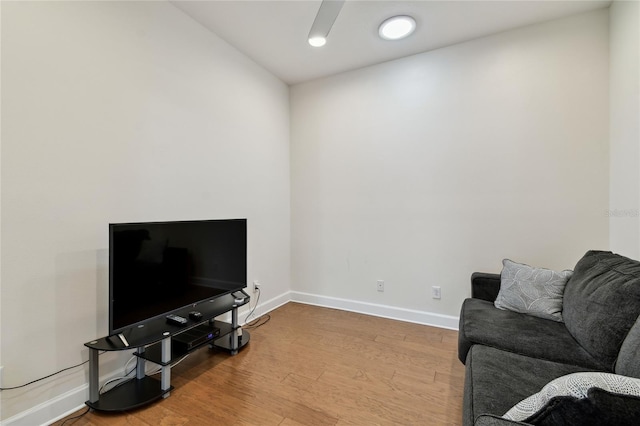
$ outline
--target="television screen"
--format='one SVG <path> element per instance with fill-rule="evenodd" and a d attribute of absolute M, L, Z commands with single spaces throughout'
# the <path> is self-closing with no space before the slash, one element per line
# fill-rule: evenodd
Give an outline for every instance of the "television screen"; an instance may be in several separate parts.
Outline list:
<path fill-rule="evenodd" d="M 109 334 L 114 335 L 127 328 L 175 311 L 245 287 L 247 280 L 247 234 L 246 219 L 109 224 L 110 276 Z"/>

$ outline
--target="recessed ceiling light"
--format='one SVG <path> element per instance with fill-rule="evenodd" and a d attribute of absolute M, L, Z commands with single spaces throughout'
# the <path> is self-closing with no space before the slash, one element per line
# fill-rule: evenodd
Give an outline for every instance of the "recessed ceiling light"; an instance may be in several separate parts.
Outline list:
<path fill-rule="evenodd" d="M 413 33 L 416 27 L 416 22 L 411 16 L 395 16 L 383 21 L 379 28 L 379 36 L 386 40 L 398 40 L 406 37 Z"/>
<path fill-rule="evenodd" d="M 324 37 L 318 36 L 316 37 L 311 37 L 308 39 L 308 43 L 312 46 L 315 47 L 321 47 L 325 45 L 326 43 L 326 38 Z"/>

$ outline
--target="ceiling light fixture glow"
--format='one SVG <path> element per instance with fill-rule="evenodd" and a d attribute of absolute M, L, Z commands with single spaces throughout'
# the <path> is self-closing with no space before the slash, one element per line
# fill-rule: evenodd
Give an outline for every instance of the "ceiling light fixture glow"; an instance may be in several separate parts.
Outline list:
<path fill-rule="evenodd" d="M 314 21 L 308 36 L 308 43 L 314 47 L 320 47 L 325 45 L 330 31 L 346 0 L 323 0 L 321 3 Z"/>
<path fill-rule="evenodd" d="M 395 16 L 383 21 L 379 28 L 379 36 L 386 40 L 398 40 L 406 37 L 412 34 L 416 28 L 416 22 L 411 16 Z"/>
<path fill-rule="evenodd" d="M 315 37 L 310 37 L 308 40 L 308 42 L 311 46 L 316 47 L 321 47 L 325 45 L 326 43 L 326 39 L 325 37 L 317 36 Z"/>

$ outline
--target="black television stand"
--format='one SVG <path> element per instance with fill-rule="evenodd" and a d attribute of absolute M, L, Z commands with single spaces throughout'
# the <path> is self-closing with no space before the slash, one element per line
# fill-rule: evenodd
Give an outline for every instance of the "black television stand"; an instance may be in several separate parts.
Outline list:
<path fill-rule="evenodd" d="M 203 316 L 198 320 L 189 319 L 187 325 L 181 326 L 169 324 L 162 318 L 150 321 L 141 326 L 131 328 L 122 332 L 123 340 L 117 335 L 104 337 L 84 344 L 89 348 L 89 399 L 85 404 L 91 408 L 100 411 L 123 411 L 139 407 L 159 399 L 168 397 L 173 388 L 170 382 L 171 364 L 187 354 L 206 346 L 227 351 L 233 356 L 250 342 L 250 334 L 238 325 L 238 308 L 250 302 L 250 297 L 246 297 L 243 303 L 237 303 L 233 294 L 227 294 L 202 303 L 196 306 Z M 102 394 L 99 393 L 99 351 L 120 351 L 134 349 L 138 359 L 135 377 L 120 385 Z M 203 324 L 208 324 L 220 330 L 219 335 L 213 339 L 186 350 L 172 347 L 172 337 Z M 145 360 L 159 365 L 161 369 L 160 381 L 145 374 Z M 216 321 L 215 317 L 231 311 L 231 323 Z M 188 319 L 188 312 L 194 308 L 190 307 L 175 313 Z"/>

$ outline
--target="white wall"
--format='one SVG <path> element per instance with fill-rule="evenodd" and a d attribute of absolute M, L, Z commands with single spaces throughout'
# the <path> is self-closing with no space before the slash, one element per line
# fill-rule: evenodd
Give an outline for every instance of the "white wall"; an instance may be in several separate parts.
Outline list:
<path fill-rule="evenodd" d="M 2 2 L 2 245 L 1 352 L 5 386 L 21 384 L 88 359 L 83 343 L 107 334 L 108 256 L 108 222 L 248 217 L 249 247 L 249 278 L 262 280 L 265 300 L 287 293 L 290 287 L 289 138 L 289 110 L 288 87 L 167 2 Z M 22 390 L 1 392 L 3 420 L 87 383 L 86 366 Z M 102 374 L 123 365 L 106 354 Z"/>
<path fill-rule="evenodd" d="M 599 11 L 515 30 L 442 49 L 294 86 L 291 90 L 292 232 L 292 288 L 297 292 L 368 303 L 454 316 L 458 315 L 461 301 L 470 294 L 469 275 L 476 270 L 500 272 L 503 257 L 551 268 L 571 268 L 588 249 L 608 249 L 608 47 L 608 11 Z M 442 301 L 430 299 L 430 286 L 442 286 Z M 375 291 L 378 279 L 386 280 L 385 293 Z"/>
<path fill-rule="evenodd" d="M 640 4 L 636 1 L 614 1 L 610 8 L 610 176 L 610 245 L 612 250 L 636 259 L 640 258 L 640 95 Z"/>

